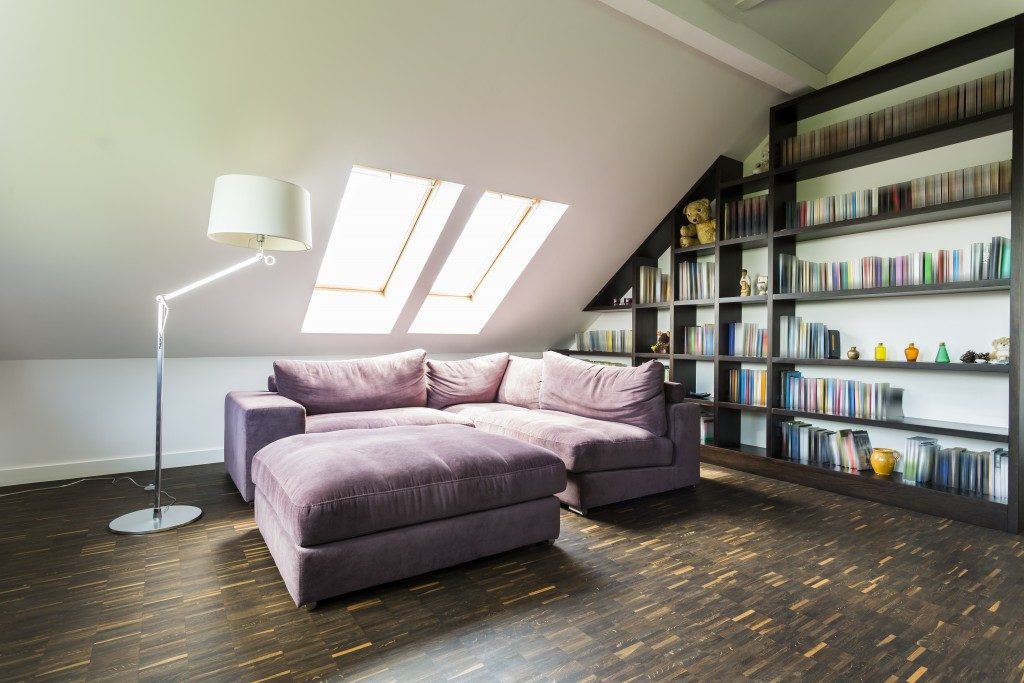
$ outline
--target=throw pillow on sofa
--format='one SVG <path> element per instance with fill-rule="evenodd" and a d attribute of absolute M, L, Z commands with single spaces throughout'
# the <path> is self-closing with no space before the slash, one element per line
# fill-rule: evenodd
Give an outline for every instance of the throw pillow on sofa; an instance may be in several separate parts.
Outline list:
<path fill-rule="evenodd" d="M 505 373 L 509 358 L 508 353 L 500 353 L 470 359 L 454 361 L 427 360 L 427 407 L 441 409 L 453 405 L 465 403 L 487 403 L 494 402 L 499 386 Z"/>
<path fill-rule="evenodd" d="M 497 392 L 497 402 L 529 409 L 539 409 L 540 390 L 542 378 L 543 361 L 539 359 L 526 358 L 517 356 L 510 356 L 507 368 Z"/>
<path fill-rule="evenodd" d="M 540 407 L 586 417 L 632 425 L 643 429 L 659 437 L 666 433 L 665 402 L 663 390 L 664 366 L 653 360 L 633 369 L 603 366 L 572 358 L 553 352 L 544 352 L 543 371 L 540 395 Z"/>
<path fill-rule="evenodd" d="M 274 372 L 278 393 L 304 406 L 310 415 L 338 412 L 365 411 L 407 407 L 422 407 L 426 405 L 427 391 L 424 367 L 426 353 L 423 349 L 370 358 L 336 361 L 302 361 L 288 360 L 274 361 Z"/>

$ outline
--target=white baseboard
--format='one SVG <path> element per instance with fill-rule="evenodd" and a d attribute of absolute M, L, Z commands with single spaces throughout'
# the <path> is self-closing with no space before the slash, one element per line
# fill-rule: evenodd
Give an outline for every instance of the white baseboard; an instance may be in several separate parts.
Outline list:
<path fill-rule="evenodd" d="M 41 482 L 47 482 L 84 477 L 109 475 L 127 472 L 152 470 L 154 465 L 153 455 L 144 455 L 86 461 L 55 463 L 40 465 L 5 468 L 0 469 L 0 486 L 7 486 Z M 186 451 L 163 454 L 163 468 L 170 468 L 219 462 L 223 461 L 223 449 L 211 449 L 209 450 Z"/>

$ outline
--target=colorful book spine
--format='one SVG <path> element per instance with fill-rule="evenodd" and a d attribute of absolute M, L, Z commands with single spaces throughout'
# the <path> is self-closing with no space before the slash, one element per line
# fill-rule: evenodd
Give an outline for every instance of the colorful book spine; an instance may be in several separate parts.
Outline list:
<path fill-rule="evenodd" d="M 767 406 L 767 372 L 763 370 L 729 369 L 729 385 L 728 400 L 734 403 L 758 406 Z"/>

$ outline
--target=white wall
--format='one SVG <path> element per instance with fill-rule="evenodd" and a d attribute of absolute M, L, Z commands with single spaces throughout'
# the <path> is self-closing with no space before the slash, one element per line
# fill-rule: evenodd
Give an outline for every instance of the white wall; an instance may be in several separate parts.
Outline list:
<path fill-rule="evenodd" d="M 155 361 L 151 359 L 105 359 L 101 360 L 54 360 L 0 361 L 0 486 L 151 469 L 153 464 L 155 385 Z M 228 391 L 264 389 L 275 357 L 245 357 L 237 358 L 168 358 L 165 372 L 164 433 L 165 466 L 173 467 L 222 461 L 223 436 L 223 399 Z M 430 354 L 434 359 L 464 358 L 474 354 Z M 516 355 L 537 356 L 526 352 Z"/>

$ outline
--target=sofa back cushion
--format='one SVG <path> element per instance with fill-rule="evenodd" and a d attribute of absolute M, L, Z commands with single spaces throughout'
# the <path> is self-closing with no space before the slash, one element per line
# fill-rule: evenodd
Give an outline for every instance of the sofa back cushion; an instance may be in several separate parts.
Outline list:
<path fill-rule="evenodd" d="M 494 401 L 499 386 L 505 373 L 509 358 L 505 352 L 470 359 L 453 361 L 427 360 L 427 407 L 441 409 L 453 405 L 465 403 L 490 403 Z"/>
<path fill-rule="evenodd" d="M 621 423 L 639 427 L 657 436 L 663 436 L 666 431 L 665 402 L 663 390 L 664 366 L 653 360 L 634 368 L 620 368 L 599 365 L 575 359 L 553 352 L 544 352 L 543 371 L 540 395 L 540 408 L 548 410 L 555 410 L 591 418 Z"/>
<path fill-rule="evenodd" d="M 497 392 L 497 402 L 529 409 L 539 409 L 543 362 L 541 359 L 534 359 L 515 356 L 510 356 L 509 362 L 503 378 Z"/>
<path fill-rule="evenodd" d="M 425 350 L 416 350 L 406 352 L 363 359 L 334 361 L 300 361 L 290 360 L 274 361 L 274 371 L 278 393 L 304 406 L 310 415 L 335 412 L 363 411 L 405 407 L 422 407 L 426 405 Z"/>

